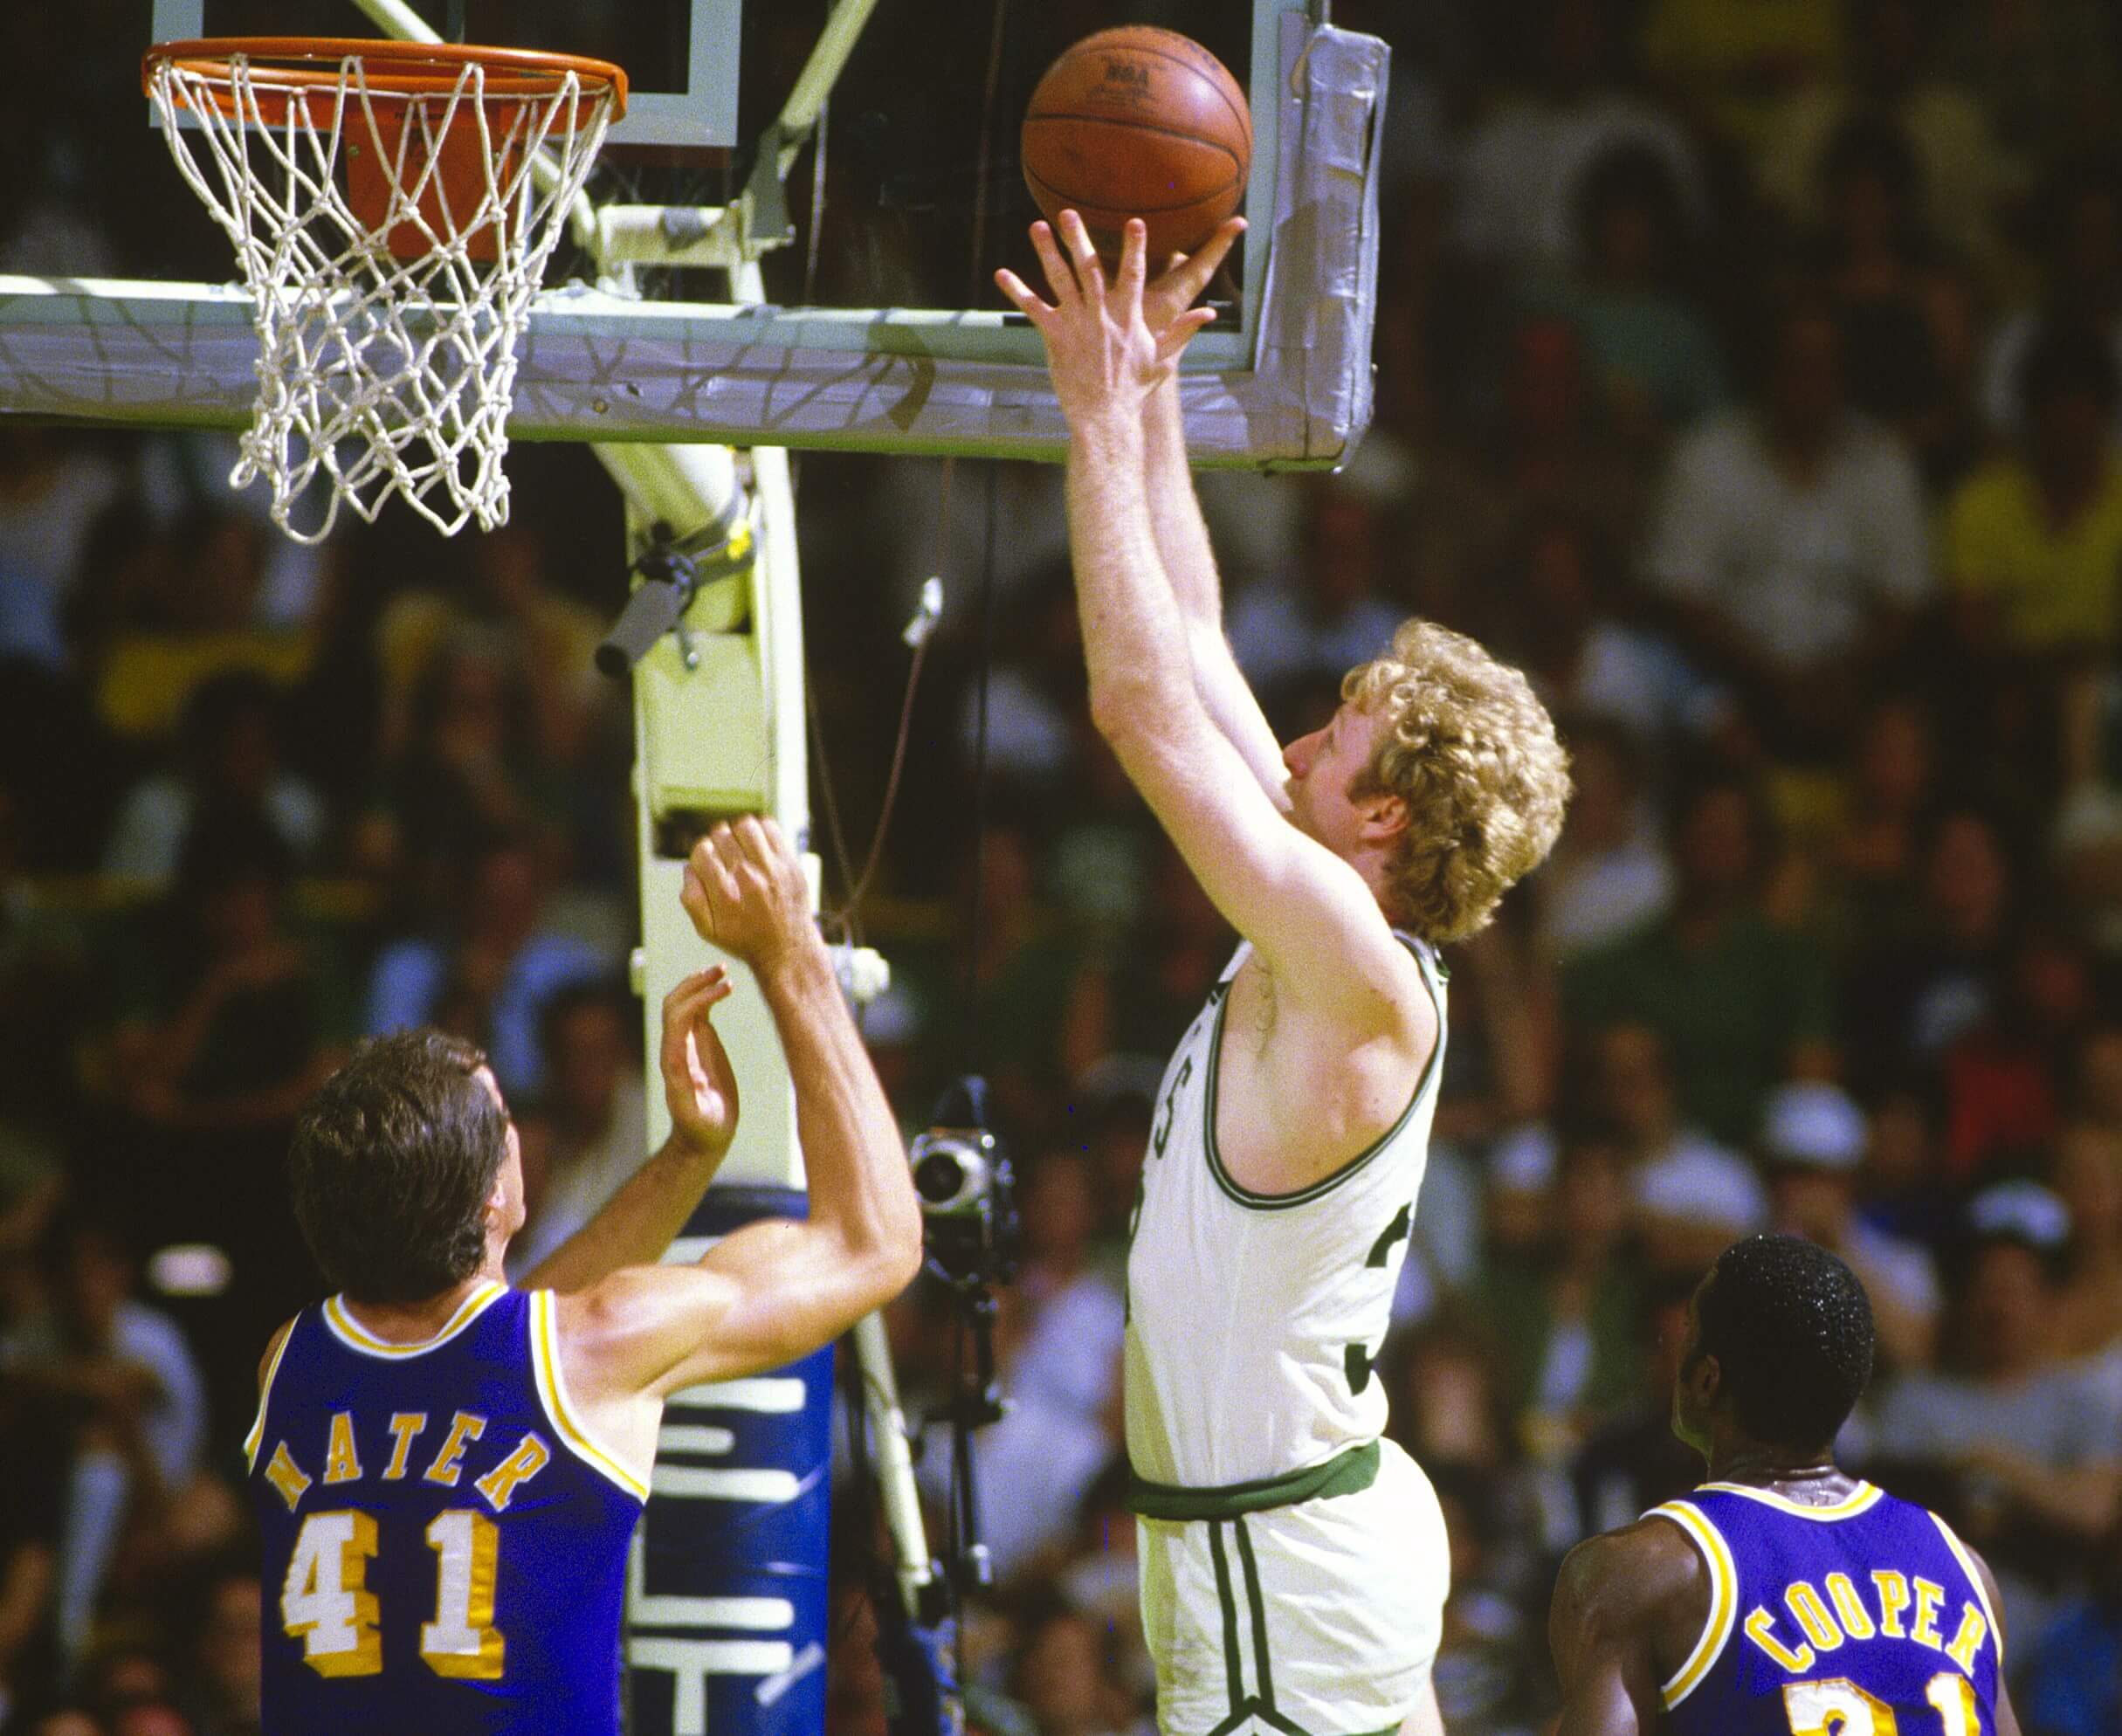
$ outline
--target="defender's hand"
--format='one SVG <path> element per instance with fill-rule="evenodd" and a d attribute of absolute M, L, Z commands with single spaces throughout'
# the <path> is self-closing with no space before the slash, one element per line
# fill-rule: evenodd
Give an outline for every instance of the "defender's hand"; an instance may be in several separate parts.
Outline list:
<path fill-rule="evenodd" d="M 1190 336 L 1214 318 L 1212 309 L 1190 309 L 1175 315 L 1157 333 L 1145 320 L 1147 228 L 1138 218 L 1127 221 L 1118 271 L 1111 285 L 1079 215 L 1072 210 L 1061 213 L 1059 238 L 1045 223 L 1033 224 L 1030 233 L 1054 300 L 1050 306 L 1010 271 L 997 272 L 996 284 L 1043 335 L 1056 393 L 1072 427 L 1109 413 L 1136 417 L 1152 392 L 1169 375 Z"/>
<path fill-rule="evenodd" d="M 733 993 L 725 968 L 717 965 L 681 980 L 664 999 L 660 1065 L 674 1138 L 702 1158 L 719 1159 L 729 1147 L 738 1124 L 740 1106 L 736 1080 L 727 1056 L 709 1017 L 710 1009 Z"/>
<path fill-rule="evenodd" d="M 747 815 L 734 823 L 720 823 L 696 844 L 687 865 L 680 899 L 699 936 L 762 971 L 808 947 L 822 947 L 810 907 L 809 889 L 796 854 L 773 818 Z"/>

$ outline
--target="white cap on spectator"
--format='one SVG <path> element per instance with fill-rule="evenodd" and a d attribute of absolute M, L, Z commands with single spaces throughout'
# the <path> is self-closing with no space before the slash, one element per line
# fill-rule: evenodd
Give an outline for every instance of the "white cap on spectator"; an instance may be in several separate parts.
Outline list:
<path fill-rule="evenodd" d="M 1691 1140 L 1642 1167 L 1633 1178 L 1630 1191 L 1635 1207 L 1643 1216 L 1723 1227 L 1738 1234 L 1766 1227 L 1769 1203 L 1752 1166 L 1738 1154 L 1699 1140 Z"/>
<path fill-rule="evenodd" d="M 1977 1237 L 2018 1240 L 2043 1251 L 2059 1249 L 2069 1241 L 2071 1230 L 2071 1214 L 2063 1200 L 2048 1188 L 2032 1181 L 2018 1180 L 1996 1183 L 1976 1195 L 1967 1206 L 1967 1222 Z"/>
<path fill-rule="evenodd" d="M 1869 1140 L 1864 1113 L 1841 1087 L 1824 1082 L 1795 1082 L 1778 1086 L 1769 1092 L 1764 1106 L 1760 1138 L 1761 1153 L 1767 1161 L 1838 1173 L 1854 1170 L 1861 1162 Z"/>

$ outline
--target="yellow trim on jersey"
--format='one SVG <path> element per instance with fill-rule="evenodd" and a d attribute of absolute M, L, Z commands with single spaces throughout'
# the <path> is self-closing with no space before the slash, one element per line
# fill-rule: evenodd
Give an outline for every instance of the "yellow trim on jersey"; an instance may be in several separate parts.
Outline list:
<path fill-rule="evenodd" d="M 358 1324 L 346 1307 L 342 1296 L 335 1295 L 327 1299 L 320 1311 L 327 1326 L 347 1347 L 366 1354 L 390 1359 L 402 1359 L 423 1354 L 447 1342 L 465 1329 L 478 1315 L 506 1292 L 506 1286 L 498 1282 L 490 1282 L 475 1289 L 439 1331 L 429 1338 L 410 1343 L 396 1343 L 379 1339 Z"/>
<path fill-rule="evenodd" d="M 576 1455 L 638 1500 L 645 1502 L 651 1491 L 646 1479 L 632 1471 L 608 1450 L 599 1445 L 572 1412 L 568 1401 L 559 1358 L 553 1292 L 534 1290 L 529 1296 L 530 1334 L 533 1366 L 539 1395 L 561 1438 Z"/>
<path fill-rule="evenodd" d="M 1842 1501 L 1824 1505 L 1811 1505 L 1796 1502 L 1776 1491 L 1760 1487 L 1728 1482 L 1712 1482 L 1699 1485 L 1699 1489 L 1738 1495 L 1756 1501 L 1796 1517 L 1822 1521 L 1830 1521 L 1861 1515 L 1883 1498 L 1884 1491 L 1875 1485 L 1860 1482 L 1854 1491 Z"/>
<path fill-rule="evenodd" d="M 1995 1649 L 1997 1666 L 2001 1680 L 2003 1673 L 2003 1632 L 1998 1623 L 1983 1577 L 1971 1553 L 1943 1518 L 1933 1512 L 1929 1516 L 1963 1569 L 1988 1625 L 1988 1635 Z"/>
<path fill-rule="evenodd" d="M 1736 1565 L 1722 1536 L 1706 1516 L 1687 1501 L 1672 1501 L 1651 1509 L 1649 1516 L 1664 1517 L 1679 1526 L 1702 1554 L 1712 1584 L 1710 1609 L 1702 1632 L 1688 1658 L 1660 1691 L 1664 1706 L 1671 1711 L 1696 1688 L 1719 1657 L 1728 1641 L 1736 1619 L 1739 1584 Z"/>
<path fill-rule="evenodd" d="M 247 1471 L 255 1471 L 258 1454 L 262 1444 L 270 1392 L 288 1345 L 299 1323 L 299 1316 L 290 1321 L 275 1345 L 261 1385 L 258 1403 L 253 1423 L 243 1443 Z"/>

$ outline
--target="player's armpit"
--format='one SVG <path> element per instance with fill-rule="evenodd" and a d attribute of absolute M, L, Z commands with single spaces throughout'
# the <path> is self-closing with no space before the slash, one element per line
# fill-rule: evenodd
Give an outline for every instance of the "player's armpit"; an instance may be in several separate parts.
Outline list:
<path fill-rule="evenodd" d="M 1556 1736 L 1652 1736 L 1662 1717 L 1661 1651 L 1675 1649 L 1681 1636 L 1698 1631 L 1710 1595 L 1706 1572 L 1692 1547 L 1671 1524 L 1648 1519 L 1622 1531 L 1589 1540 L 1571 1551 L 1561 1566 L 1551 1608 L 1548 1636 L 1563 1699 Z"/>

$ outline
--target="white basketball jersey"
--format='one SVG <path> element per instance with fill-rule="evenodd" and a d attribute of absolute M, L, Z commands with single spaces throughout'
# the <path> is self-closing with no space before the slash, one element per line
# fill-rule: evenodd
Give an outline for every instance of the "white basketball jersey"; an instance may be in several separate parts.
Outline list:
<path fill-rule="evenodd" d="M 1215 1135 L 1218 1060 L 1231 982 L 1252 949 L 1242 944 L 1172 1058 L 1159 1092 L 1127 1264 L 1129 1310 L 1125 1361 L 1126 1444 L 1137 1478 L 1201 1490 L 1286 1478 L 1381 1436 L 1388 1399 L 1371 1366 L 1385 1335 L 1424 1168 L 1444 1049 L 1444 974 L 1431 947 L 1402 933 L 1437 1006 L 1437 1045 L 1399 1119 L 1374 1145 L 1322 1181 L 1291 1195 L 1262 1195 L 1244 1188 L 1222 1167 Z"/>

